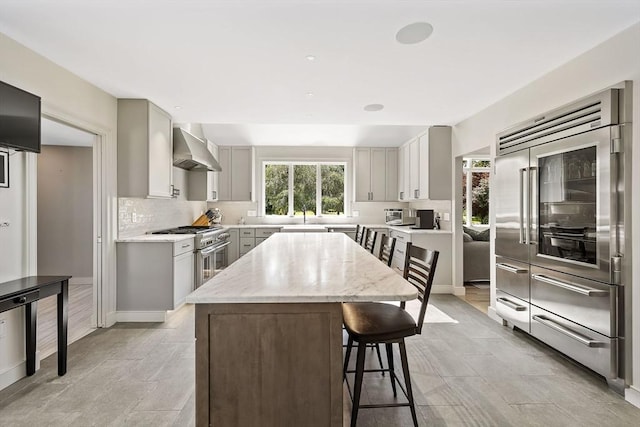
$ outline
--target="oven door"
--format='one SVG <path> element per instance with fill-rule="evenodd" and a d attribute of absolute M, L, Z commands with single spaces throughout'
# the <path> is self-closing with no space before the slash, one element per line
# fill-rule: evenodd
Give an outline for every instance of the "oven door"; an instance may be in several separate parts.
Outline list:
<path fill-rule="evenodd" d="M 205 248 L 197 252 L 196 261 L 196 271 L 195 286 L 196 288 L 207 282 L 228 265 L 228 245 L 231 243 L 228 241 L 223 244 L 208 248 Z"/>

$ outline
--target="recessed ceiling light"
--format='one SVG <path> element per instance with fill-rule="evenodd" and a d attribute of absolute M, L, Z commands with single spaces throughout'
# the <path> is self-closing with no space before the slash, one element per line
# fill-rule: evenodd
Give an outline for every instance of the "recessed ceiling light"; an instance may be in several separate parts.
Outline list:
<path fill-rule="evenodd" d="M 176 106 L 173 108 L 177 109 L 181 109 L 181 106 Z"/>
<path fill-rule="evenodd" d="M 307 55 L 306 58 L 307 60 L 312 62 L 315 61 L 316 57 L 313 55 Z"/>
<path fill-rule="evenodd" d="M 307 92 L 306 95 L 308 97 L 313 97 L 314 95 L 314 93 L 312 92 Z"/>
<path fill-rule="evenodd" d="M 402 28 L 398 31 L 396 35 L 396 39 L 399 43 L 404 44 L 414 44 L 419 43 L 427 39 L 431 35 L 433 31 L 433 27 L 431 24 L 424 22 L 417 22 L 408 25 Z"/>
<path fill-rule="evenodd" d="M 369 112 L 373 112 L 382 110 L 384 107 L 384 105 L 380 104 L 369 104 L 364 107 L 364 110 Z"/>

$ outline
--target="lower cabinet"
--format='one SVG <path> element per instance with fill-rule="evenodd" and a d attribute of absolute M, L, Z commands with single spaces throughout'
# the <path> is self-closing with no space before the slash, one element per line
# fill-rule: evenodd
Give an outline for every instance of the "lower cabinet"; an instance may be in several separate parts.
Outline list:
<path fill-rule="evenodd" d="M 239 257 L 244 255 L 261 243 L 274 233 L 281 232 L 279 227 L 268 228 L 260 227 L 255 228 L 249 227 L 244 227 L 237 229 L 229 229 L 231 242 L 229 246 L 234 248 L 229 250 L 228 259 L 229 265 Z M 237 247 L 237 255 L 232 256 L 231 252 L 236 250 Z"/>
<path fill-rule="evenodd" d="M 143 321 L 164 320 L 160 314 L 156 320 L 151 313 L 175 309 L 184 303 L 186 296 L 194 290 L 194 242 L 193 238 L 175 242 L 118 242 L 117 247 L 117 301 L 118 321 Z"/>
<path fill-rule="evenodd" d="M 448 289 L 440 288 L 439 292 L 450 292 L 452 285 L 452 278 L 451 233 L 438 231 L 434 232 L 416 232 L 408 233 L 390 229 L 390 236 L 396 238 L 396 243 L 392 266 L 402 272 L 406 253 L 406 243 L 410 242 L 415 245 L 426 249 L 439 251 L 439 256 L 433 283 L 434 286 L 446 287 Z"/>

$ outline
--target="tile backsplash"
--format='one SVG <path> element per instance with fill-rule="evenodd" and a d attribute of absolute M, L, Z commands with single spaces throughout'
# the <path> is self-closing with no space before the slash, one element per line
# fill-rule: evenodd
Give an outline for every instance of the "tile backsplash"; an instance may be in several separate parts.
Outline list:
<path fill-rule="evenodd" d="M 190 225 L 205 211 L 207 207 L 205 202 L 199 202 L 159 199 L 122 198 L 118 198 L 118 238 L 131 237 L 153 231 L 185 225 Z"/>

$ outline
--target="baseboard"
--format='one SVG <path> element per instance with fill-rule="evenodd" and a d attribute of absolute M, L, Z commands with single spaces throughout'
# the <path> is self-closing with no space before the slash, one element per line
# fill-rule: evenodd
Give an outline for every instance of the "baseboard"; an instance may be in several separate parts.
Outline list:
<path fill-rule="evenodd" d="M 504 324 L 504 322 L 502 318 L 499 315 L 498 316 L 495 308 L 489 305 L 487 314 L 489 318 L 490 318 L 501 324 Z"/>
<path fill-rule="evenodd" d="M 635 406 L 639 408 L 640 408 L 640 390 L 633 386 L 631 386 L 625 390 L 625 400 Z"/>
<path fill-rule="evenodd" d="M 0 372 L 0 390 L 5 388 L 16 382 L 26 376 L 26 361 L 22 361 L 17 365 L 13 367 Z"/>
<path fill-rule="evenodd" d="M 453 294 L 453 286 L 449 285 L 434 285 L 436 284 L 432 285 L 431 293 L 434 294 Z"/>
<path fill-rule="evenodd" d="M 105 325 L 102 327 L 108 327 L 106 328 L 113 326 L 117 321 L 117 312 L 113 311 L 108 313 L 107 314 L 105 320 Z"/>
<path fill-rule="evenodd" d="M 72 285 L 92 285 L 93 283 L 93 278 L 91 277 L 73 277 L 69 279 L 69 284 Z"/>
<path fill-rule="evenodd" d="M 166 322 L 167 311 L 117 311 L 116 314 L 116 322 Z"/>

